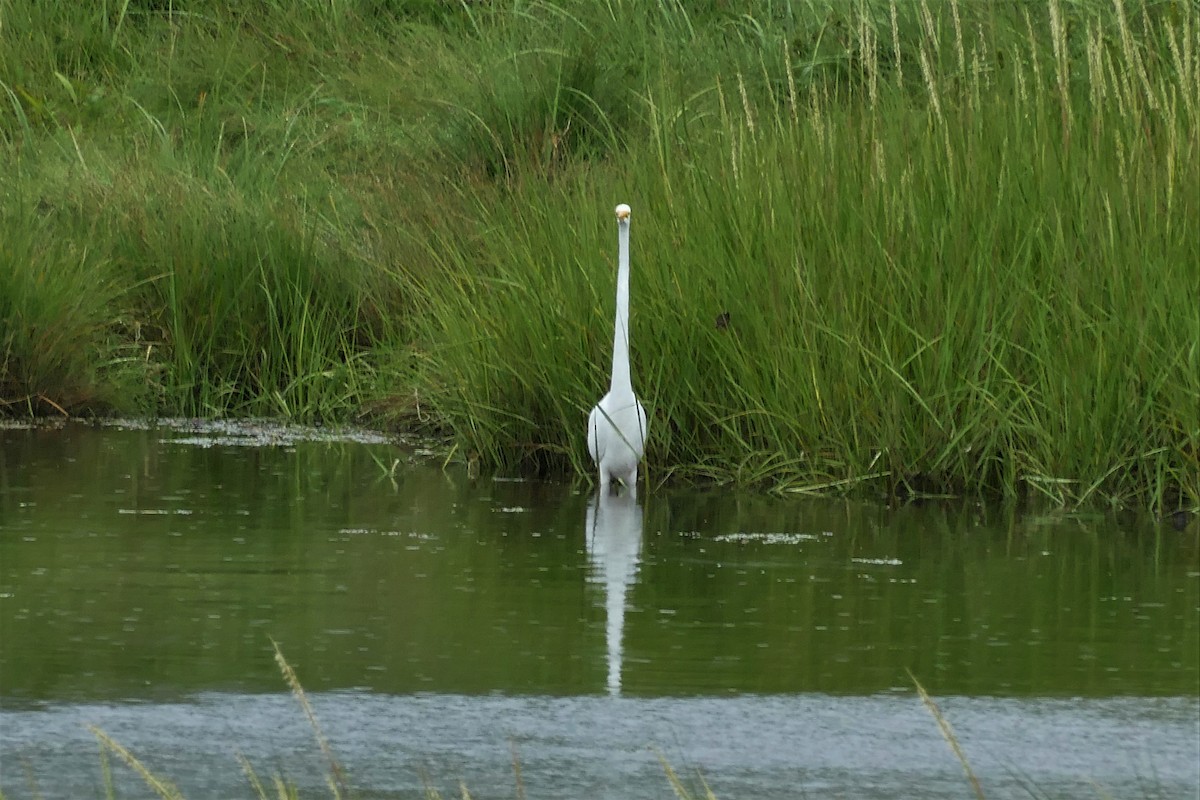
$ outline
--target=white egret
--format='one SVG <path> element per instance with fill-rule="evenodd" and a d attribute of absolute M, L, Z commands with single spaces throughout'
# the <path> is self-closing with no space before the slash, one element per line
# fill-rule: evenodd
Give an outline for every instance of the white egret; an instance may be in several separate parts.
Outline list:
<path fill-rule="evenodd" d="M 639 461 L 643 457 L 647 430 L 647 416 L 632 387 L 629 358 L 629 246 L 630 206 L 621 203 L 615 210 L 618 223 L 618 269 L 612 370 L 609 391 L 591 411 L 588 421 L 588 450 L 600 472 L 600 492 L 611 491 L 613 481 L 623 484 L 635 494 Z"/>

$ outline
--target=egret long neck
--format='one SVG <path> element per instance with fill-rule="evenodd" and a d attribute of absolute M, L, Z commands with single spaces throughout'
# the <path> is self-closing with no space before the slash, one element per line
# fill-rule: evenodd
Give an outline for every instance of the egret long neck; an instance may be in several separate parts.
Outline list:
<path fill-rule="evenodd" d="M 633 395 L 629 358 L 629 220 L 620 220 L 618 225 L 619 241 L 619 260 L 617 281 L 613 357 L 610 392 L 614 394 L 624 394 Z"/>

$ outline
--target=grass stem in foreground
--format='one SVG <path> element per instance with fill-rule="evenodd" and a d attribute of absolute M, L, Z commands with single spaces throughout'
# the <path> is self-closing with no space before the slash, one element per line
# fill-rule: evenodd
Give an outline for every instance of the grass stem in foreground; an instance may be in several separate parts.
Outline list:
<path fill-rule="evenodd" d="M 934 718 L 941 733 L 961 765 L 967 777 L 978 800 L 986 800 L 980 783 L 969 763 L 949 723 L 935 702 L 910 670 L 905 670 L 914 684 L 923 703 Z"/>

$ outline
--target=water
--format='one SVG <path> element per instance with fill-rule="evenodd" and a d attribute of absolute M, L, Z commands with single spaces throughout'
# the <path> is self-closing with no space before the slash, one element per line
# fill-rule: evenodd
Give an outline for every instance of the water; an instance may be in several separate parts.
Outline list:
<path fill-rule="evenodd" d="M 887 510 L 869 503 L 781 501 L 716 491 L 598 500 L 566 484 L 479 479 L 371 436 L 306 438 L 287 428 L 180 424 L 158 429 L 0 429 L 0 789 L 8 798 L 102 796 L 101 759 L 88 725 L 96 725 L 193 798 L 250 795 L 235 756 L 244 754 L 264 778 L 281 771 L 309 797 L 326 796 L 324 758 L 274 662 L 273 638 L 292 663 L 353 786 L 362 797 L 420 797 L 428 784 L 453 797 L 462 779 L 476 798 L 513 797 L 519 780 L 527 797 L 672 797 L 660 755 L 697 791 L 699 773 L 718 797 L 964 797 L 972 790 L 905 671 L 918 676 L 949 720 L 989 797 L 1195 797 L 1200 790 L 1200 572 L 1195 524 L 1182 533 L 1150 521 L 1009 514 L 971 505 Z M 114 763 L 119 796 L 147 796 L 137 777 Z"/>

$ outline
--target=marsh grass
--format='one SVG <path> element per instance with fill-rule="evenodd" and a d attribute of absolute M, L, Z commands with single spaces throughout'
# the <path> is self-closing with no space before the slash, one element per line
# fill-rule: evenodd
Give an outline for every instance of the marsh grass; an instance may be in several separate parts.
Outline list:
<path fill-rule="evenodd" d="M 309 420 L 370 415 L 449 433 L 466 461 L 492 469 L 590 475 L 581 429 L 609 373 L 615 247 L 610 209 L 622 200 L 634 207 L 632 317 L 635 385 L 652 415 L 647 479 L 754 485 L 781 493 L 982 494 L 1063 504 L 1138 504 L 1164 511 L 1200 506 L 1200 232 L 1200 17 L 1189 3 L 811 2 L 762 5 L 616 2 L 259 4 L 126 2 L 89 4 L 6 4 L 0 62 L 1 241 L 0 398 L 9 414 L 103 410 L 200 415 L 270 414 Z"/>
<path fill-rule="evenodd" d="M 912 672 L 908 670 L 908 676 L 913 683 L 922 702 L 933 717 L 938 726 L 940 732 L 950 747 L 955 757 L 960 763 L 976 797 L 980 800 L 986 800 L 981 784 L 973 770 L 948 720 L 944 715 L 934 700 L 927 692 Z"/>
<path fill-rule="evenodd" d="M 126 384 L 121 368 L 123 345 L 115 330 L 125 298 L 111 265 L 104 257 L 83 243 L 54 238 L 52 227 L 31 212 L 5 221 L 12 232 L 0 242 L 0 318 L 6 322 L 0 330 L 0 402 L 5 410 L 18 413 L 67 413 L 65 409 L 83 403 L 102 405 L 115 401 L 114 394 Z"/>
<path fill-rule="evenodd" d="M 107 337 L 141 356 L 134 391 L 114 391 L 102 403 L 69 391 L 71 379 L 86 385 L 84 370 L 67 370 L 65 390 L 37 390 L 66 409 L 91 408 L 194 415 L 267 414 L 303 419 L 340 418 L 361 405 L 375 374 L 368 352 L 387 326 L 381 305 L 402 295 L 363 254 L 359 235 L 339 220 L 346 195 L 327 172 L 347 150 L 364 151 L 358 106 L 323 94 L 320 81 L 296 81 L 293 76 L 318 73 L 348 41 L 339 20 L 266 3 L 254 17 L 221 3 L 192 5 L 185 14 L 161 4 L 100 4 L 85 10 L 72 4 L 51 2 L 13 10 L 6 18 L 0 89 L 8 98 L 5 116 L 12 191 L 0 199 L 14 230 L 22 219 L 44 218 L 31 247 L 54 238 L 105 264 L 121 302 L 81 281 L 70 282 L 104 324 L 91 325 L 93 350 Z M 40 257 L 61 274 L 67 256 L 52 246 Z M 4 391 L 6 401 L 36 392 Z M 22 253 L 13 253 L 13 271 L 21 271 Z M 370 36 L 360 36 L 356 45 L 369 46 Z"/>
<path fill-rule="evenodd" d="M 329 775 L 335 797 L 341 797 L 347 795 L 347 788 L 344 770 L 334 755 L 330 745 L 320 726 L 310 702 L 294 670 L 285 658 L 277 642 L 272 641 L 276 662 L 286 683 L 301 707 L 329 768 Z"/>
<path fill-rule="evenodd" d="M 606 385 L 613 274 L 611 199 L 629 200 L 634 208 L 632 343 L 636 385 L 651 412 L 650 462 L 659 481 L 674 475 L 800 492 L 863 488 L 906 494 L 961 492 L 1043 497 L 1059 504 L 1148 500 L 1158 507 L 1196 502 L 1200 446 L 1200 319 L 1194 309 L 1200 239 L 1186 221 L 1200 211 L 1194 99 L 1199 81 L 1196 15 L 1179 5 L 1131 22 L 1123 5 L 1072 10 L 1048 2 L 1027 19 L 964 4 L 904 6 L 917 11 L 915 39 L 899 40 L 888 20 L 904 13 L 865 15 L 842 33 L 849 61 L 835 79 L 813 80 L 829 60 L 806 64 L 788 47 L 762 46 L 760 71 L 721 76 L 686 107 L 648 95 L 644 110 L 650 144 L 629 147 L 617 160 L 553 182 L 522 184 L 482 211 L 478 238 L 441 243 L 437 274 L 457 277 L 423 286 L 429 305 L 417 318 L 431 344 L 421 371 L 429 400 L 484 459 L 503 468 L 588 470 L 578 422 Z"/>
<path fill-rule="evenodd" d="M 673 792 L 678 800 L 693 800 L 699 796 L 706 800 L 716 800 L 716 796 L 702 776 L 698 772 L 696 779 L 703 794 L 699 794 L 688 787 L 684 780 L 680 778 L 677 772 L 662 754 L 657 753 L 659 761 Z"/>
<path fill-rule="evenodd" d="M 351 796 L 344 769 L 334 754 L 303 688 L 293 668 L 284 656 L 278 644 L 272 640 L 275 660 L 283 678 L 301 708 L 327 766 L 326 780 L 331 796 L 336 800 L 342 800 Z M 100 745 L 102 773 L 107 799 L 112 800 L 117 796 L 109 764 L 109 756 L 114 756 L 131 769 L 159 800 L 182 800 L 183 795 L 171 781 L 154 772 L 125 747 L 97 727 L 89 726 Z M 237 762 L 258 800 L 297 800 L 299 794 L 296 786 L 276 772 L 268 782 L 264 782 L 248 759 L 238 753 Z"/>
<path fill-rule="evenodd" d="M 182 800 L 183 796 L 174 784 L 154 773 L 126 748 L 95 726 L 88 727 L 97 739 L 105 759 L 111 754 L 115 756 L 137 774 L 151 791 L 162 800 Z M 106 774 L 106 783 L 111 793 L 112 783 L 108 773 L 107 760 L 105 760 L 103 769 Z"/>

